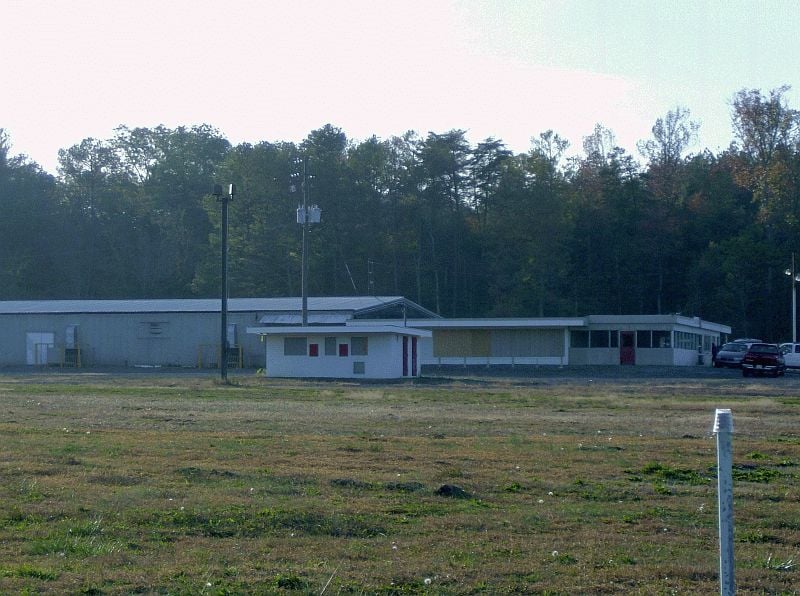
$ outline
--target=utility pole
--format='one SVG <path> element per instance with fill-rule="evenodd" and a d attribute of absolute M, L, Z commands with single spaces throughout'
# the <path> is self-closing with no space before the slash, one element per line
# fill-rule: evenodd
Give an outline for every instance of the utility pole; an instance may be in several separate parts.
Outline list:
<path fill-rule="evenodd" d="M 228 205 L 235 195 L 236 189 L 235 184 L 230 184 L 228 188 L 228 194 L 224 193 L 221 185 L 215 185 L 213 194 L 221 204 L 222 210 L 221 235 L 221 330 L 220 353 L 220 372 L 222 381 L 227 383 L 228 352 L 227 327 L 227 314 L 228 290 L 227 273 L 228 239 Z"/>
<path fill-rule="evenodd" d="M 301 283 L 302 303 L 302 313 L 301 318 L 302 326 L 307 326 L 308 322 L 308 240 L 310 223 L 320 223 L 321 211 L 317 205 L 308 206 L 312 176 L 308 172 L 308 156 L 295 158 L 295 172 L 291 175 L 292 181 L 290 190 L 296 193 L 298 184 L 302 195 L 302 204 L 297 210 L 297 223 L 302 225 Z"/>
<path fill-rule="evenodd" d="M 796 296 L 796 283 L 800 280 L 800 276 L 797 272 L 795 265 L 795 252 L 792 253 L 791 269 L 786 269 L 784 273 L 792 279 L 792 310 L 791 314 L 792 326 L 792 342 L 793 344 L 797 342 L 797 328 L 796 315 L 797 311 Z M 793 346 L 792 350 L 794 350 Z"/>

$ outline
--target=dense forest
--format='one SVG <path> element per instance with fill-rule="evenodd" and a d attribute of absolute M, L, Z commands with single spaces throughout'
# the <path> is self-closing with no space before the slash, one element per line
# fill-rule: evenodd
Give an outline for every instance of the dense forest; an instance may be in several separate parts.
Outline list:
<path fill-rule="evenodd" d="M 444 316 L 571 316 L 589 314 L 652 314 L 678 312 L 732 325 L 736 334 L 775 340 L 791 338 L 791 279 L 784 274 L 796 252 L 800 258 L 800 113 L 788 106 L 785 87 L 769 91 L 741 90 L 731 100 L 732 140 L 723 153 L 690 153 L 698 128 L 687 108 L 676 108 L 654 122 L 651 138 L 640 141 L 636 157 L 616 146 L 612 132 L 599 125 L 584 140 L 581 155 L 568 157 L 568 143 L 552 130 L 532 138 L 529 152 L 515 155 L 498 138 L 470 144 L 462 130 L 354 142 L 332 124 L 311 132 L 302 143 L 266 142 L 233 146 L 212 126 L 137 128 L 119 127 L 109 140 L 88 139 L 59 152 L 58 176 L 52 176 L 24 156 L 12 155 L 12 139 L 0 128 L 0 299 L 213 297 L 219 295 L 221 207 L 210 193 L 214 184 L 236 183 L 239 192 L 230 204 L 229 294 L 235 297 L 300 295 L 300 232 L 295 213 L 301 199 L 289 183 L 299 158 L 308 162 L 310 203 L 322 208 L 322 223 L 310 227 L 310 295 L 403 295 Z"/>

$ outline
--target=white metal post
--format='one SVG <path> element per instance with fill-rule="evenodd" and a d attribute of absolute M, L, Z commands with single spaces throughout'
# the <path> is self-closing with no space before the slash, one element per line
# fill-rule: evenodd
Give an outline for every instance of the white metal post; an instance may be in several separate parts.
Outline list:
<path fill-rule="evenodd" d="M 733 596 L 735 592 L 733 539 L 734 532 L 733 519 L 732 462 L 732 443 L 733 423 L 731 409 L 717 409 L 715 415 L 714 432 L 717 436 L 717 455 L 719 531 L 720 553 L 720 592 L 722 596 Z"/>

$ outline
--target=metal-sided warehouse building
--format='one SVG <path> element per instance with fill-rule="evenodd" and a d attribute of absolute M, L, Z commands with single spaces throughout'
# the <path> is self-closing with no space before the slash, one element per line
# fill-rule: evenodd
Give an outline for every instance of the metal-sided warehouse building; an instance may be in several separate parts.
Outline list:
<path fill-rule="evenodd" d="M 230 367 L 263 368 L 267 375 L 361 377 L 417 376 L 425 366 L 468 365 L 695 365 L 702 360 L 709 364 L 712 343 L 722 344 L 732 331 L 728 326 L 679 315 L 590 316 L 562 318 L 507 318 L 445 319 L 401 296 L 308 298 L 308 328 L 301 327 L 301 298 L 249 298 L 228 300 L 227 331 Z M 220 299 L 160 299 L 156 300 L 61 300 L 0 302 L 0 366 L 157 367 L 220 367 Z M 388 368 L 377 361 L 404 350 L 396 366 Z"/>

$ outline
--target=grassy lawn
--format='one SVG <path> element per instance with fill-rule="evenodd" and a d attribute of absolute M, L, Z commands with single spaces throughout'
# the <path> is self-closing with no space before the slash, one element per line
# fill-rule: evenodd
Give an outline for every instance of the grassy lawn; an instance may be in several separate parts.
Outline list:
<path fill-rule="evenodd" d="M 412 384 L 319 383 L 238 377 L 227 387 L 207 377 L 71 375 L 0 376 L 0 593 L 181 594 L 297 593 L 331 594 L 494 593 L 718 593 L 716 446 L 711 430 L 717 406 L 733 410 L 736 579 L 740 593 L 791 593 L 800 582 L 796 561 L 800 542 L 800 378 L 743 380 L 734 375 L 692 380 L 430 380 Z"/>

